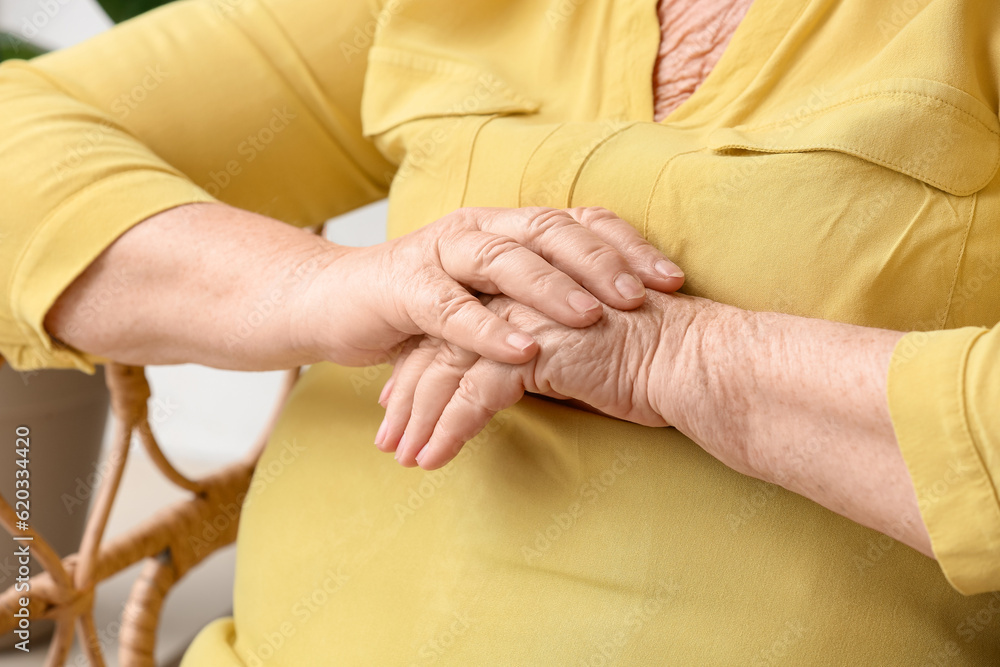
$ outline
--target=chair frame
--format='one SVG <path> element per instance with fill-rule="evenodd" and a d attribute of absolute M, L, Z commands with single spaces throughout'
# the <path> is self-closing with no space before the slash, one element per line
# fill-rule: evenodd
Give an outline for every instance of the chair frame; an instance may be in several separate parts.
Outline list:
<path fill-rule="evenodd" d="M 199 480 L 190 480 L 175 469 L 163 453 L 149 425 L 148 404 L 151 393 L 143 368 L 112 363 L 106 367 L 106 378 L 116 427 L 109 452 L 110 472 L 102 481 L 88 515 L 84 535 L 77 553 L 61 559 L 44 537 L 31 528 L 26 531 L 15 530 L 16 516 L 9 503 L 0 494 L 0 522 L 10 535 L 31 538 L 32 556 L 46 571 L 31 577 L 28 609 L 32 619 L 52 619 L 57 626 L 46 658 L 46 667 L 63 667 L 77 632 L 80 636 L 82 649 L 92 667 L 106 665 L 95 626 L 93 612 L 96 586 L 134 563 L 145 562 L 122 613 L 118 653 L 120 667 L 154 667 L 156 633 L 164 600 L 174 584 L 209 555 L 235 541 L 239 517 L 233 515 L 232 507 L 242 508 L 254 469 L 301 370 L 297 368 L 287 372 L 274 413 L 247 457 Z M 139 440 L 161 473 L 172 483 L 190 493 L 192 497 L 161 510 L 124 535 L 104 543 L 104 532 L 124 471 L 133 436 Z M 12 587 L 0 595 L 0 636 L 17 629 L 16 612 L 21 595 Z M 218 531 L 214 540 L 192 539 L 207 523 Z"/>

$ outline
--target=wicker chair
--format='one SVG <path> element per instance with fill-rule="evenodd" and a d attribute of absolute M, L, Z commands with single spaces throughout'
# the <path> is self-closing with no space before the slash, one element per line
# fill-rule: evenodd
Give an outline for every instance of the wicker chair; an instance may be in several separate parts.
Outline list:
<path fill-rule="evenodd" d="M 93 617 L 94 596 L 96 585 L 141 560 L 146 562 L 123 610 L 119 640 L 119 662 L 122 667 L 154 667 L 156 633 L 163 601 L 172 586 L 210 554 L 235 541 L 238 522 L 231 508 L 242 506 L 256 462 L 298 376 L 299 369 L 288 371 L 275 411 L 248 457 L 200 480 L 190 480 L 176 470 L 162 452 L 149 425 L 147 406 L 151 391 L 142 368 L 111 363 L 105 370 L 115 422 L 115 431 L 108 459 L 112 468 L 101 485 L 87 519 L 85 532 L 78 552 L 62 560 L 38 532 L 15 530 L 16 515 L 7 501 L 0 496 L 0 523 L 12 535 L 32 538 L 32 555 L 46 571 L 32 578 L 29 611 L 32 619 L 51 619 L 57 624 L 45 665 L 57 667 L 64 666 L 76 632 L 80 635 L 82 648 L 92 667 L 105 665 Z M 158 512 L 128 533 L 105 544 L 104 532 L 125 466 L 133 435 L 139 438 L 153 462 L 168 480 L 191 494 L 191 498 Z M 15 631 L 19 594 L 12 587 L 0 595 L 0 635 Z M 205 522 L 221 528 L 213 541 L 190 539 Z"/>

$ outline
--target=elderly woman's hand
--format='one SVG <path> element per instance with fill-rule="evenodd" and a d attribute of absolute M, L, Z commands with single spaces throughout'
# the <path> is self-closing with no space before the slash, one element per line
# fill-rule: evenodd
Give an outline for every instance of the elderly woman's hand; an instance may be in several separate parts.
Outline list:
<path fill-rule="evenodd" d="M 587 329 L 571 329 L 508 299 L 494 299 L 488 307 L 535 335 L 541 352 L 527 364 L 509 365 L 485 360 L 446 344 L 426 339 L 404 353 L 380 399 L 388 411 L 375 443 L 384 451 L 395 450 L 402 465 L 434 469 L 446 464 L 498 411 L 515 403 L 526 392 L 577 399 L 608 415 L 650 426 L 673 425 L 722 463 L 739 472 L 785 487 L 861 524 L 882 531 L 932 557 L 931 543 L 919 512 L 917 496 L 896 441 L 886 399 L 887 366 L 903 333 L 775 313 L 747 311 L 699 298 L 650 291 L 644 306 L 625 313 L 606 309 L 604 320 Z"/>
<path fill-rule="evenodd" d="M 526 391 L 559 399 L 572 398 L 601 413 L 648 426 L 667 426 L 649 390 L 660 379 L 652 377 L 678 356 L 678 351 L 691 320 L 710 302 L 691 297 L 650 292 L 644 305 L 626 313 L 607 308 L 601 321 L 584 330 L 563 326 L 535 310 L 504 297 L 490 300 L 488 308 L 534 336 L 541 352 L 529 362 L 515 366 L 495 362 L 435 339 L 425 338 L 402 353 L 380 400 L 387 408 L 386 418 L 375 442 L 384 451 L 397 451 L 396 457 L 402 465 L 434 469 L 446 464 L 499 411 L 517 402 Z"/>
<path fill-rule="evenodd" d="M 515 325 L 485 308 L 474 294 L 505 294 L 569 327 L 589 327 L 602 317 L 602 303 L 627 311 L 643 304 L 646 286 L 669 293 L 683 284 L 683 273 L 624 221 L 605 209 L 583 208 L 564 210 L 537 208 L 511 209 L 472 208 L 459 210 L 411 234 L 368 248 L 339 248 L 311 284 L 292 329 L 303 332 L 303 345 L 317 357 L 352 365 L 369 364 L 412 335 L 428 334 L 500 362 L 521 363 L 535 355 L 537 344 Z"/>
<path fill-rule="evenodd" d="M 193 363 L 240 370 L 271 370 L 327 360 L 352 366 L 388 362 L 402 343 L 414 335 L 429 334 L 496 360 L 521 364 L 535 355 L 538 346 L 530 337 L 482 306 L 477 295 L 504 293 L 570 327 L 586 327 L 601 318 L 601 302 L 623 310 L 642 305 L 646 286 L 668 293 L 683 284 L 682 272 L 624 221 L 605 209 L 460 209 L 412 233 L 369 248 L 349 248 L 270 218 L 220 204 L 191 204 L 170 209 L 146 219 L 123 234 L 66 289 L 46 315 L 45 328 L 61 342 L 84 352 L 135 365 Z"/>

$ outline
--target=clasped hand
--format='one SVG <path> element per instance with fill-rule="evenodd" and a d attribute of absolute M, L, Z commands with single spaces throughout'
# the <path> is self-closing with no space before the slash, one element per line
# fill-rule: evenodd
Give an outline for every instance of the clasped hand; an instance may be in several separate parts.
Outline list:
<path fill-rule="evenodd" d="M 590 327 L 602 317 L 602 304 L 626 311 L 643 305 L 646 287 L 664 292 L 675 291 L 683 282 L 683 273 L 627 223 L 605 209 L 591 208 L 562 210 L 538 208 L 508 209 L 471 208 L 459 210 L 405 236 L 368 248 L 339 248 L 325 255 L 322 268 L 308 287 L 289 325 L 298 337 L 296 345 L 303 358 L 320 358 L 351 366 L 377 363 L 387 352 L 417 335 L 429 335 L 496 361 L 515 364 L 529 361 L 538 351 L 537 343 L 525 332 L 484 306 L 478 296 L 504 294 L 568 327 Z"/>
<path fill-rule="evenodd" d="M 650 289 L 642 299 L 623 300 L 601 285 L 597 274 L 586 275 L 587 254 L 564 254 L 558 267 L 600 294 L 604 300 L 583 323 L 579 317 L 566 317 L 553 298 L 528 290 L 509 289 L 495 283 L 480 290 L 473 307 L 489 313 L 482 321 L 499 320 L 514 331 L 526 333 L 537 346 L 537 353 L 524 361 L 501 354 L 486 354 L 482 342 L 450 340 L 432 334 L 408 338 L 396 360 L 394 370 L 379 399 L 387 413 L 375 439 L 380 450 L 394 453 L 403 466 L 419 465 L 428 470 L 441 467 L 457 455 L 464 443 L 484 428 L 495 413 L 516 403 L 526 392 L 558 399 L 574 399 L 580 407 L 648 426 L 668 425 L 649 398 L 657 354 L 673 358 L 675 351 L 663 351 L 665 326 L 676 330 L 691 313 L 691 308 L 669 308 L 672 301 L 694 299 L 667 294 L 681 285 L 681 278 L 663 281 L 650 274 L 648 267 L 664 259 L 628 225 L 602 209 L 579 209 L 572 213 L 593 227 L 593 219 L 601 220 L 604 237 L 618 254 L 604 257 L 619 263 L 623 258 Z M 489 297 L 485 294 L 503 292 L 506 296 Z"/>

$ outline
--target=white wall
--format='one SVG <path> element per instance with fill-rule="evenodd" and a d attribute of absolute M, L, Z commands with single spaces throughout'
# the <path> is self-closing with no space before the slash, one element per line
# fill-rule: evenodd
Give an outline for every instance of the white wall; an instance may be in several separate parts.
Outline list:
<path fill-rule="evenodd" d="M 193 366 L 149 368 L 148 372 L 154 393 L 154 429 L 167 455 L 180 460 L 220 462 L 237 458 L 251 446 L 268 416 L 281 380 L 281 373 L 240 373 L 214 370 Z M 0 29 L 25 37 L 48 48 L 61 48 L 75 44 L 110 27 L 111 23 L 95 0 L 0 0 Z M 362 246 L 384 241 L 385 203 L 378 203 L 337 219 L 328 228 L 328 238 L 345 245 Z"/>
<path fill-rule="evenodd" d="M 49 48 L 65 47 L 79 42 L 110 27 L 111 23 L 95 0 L 0 0 L 0 29 L 31 40 L 39 45 Z"/>

